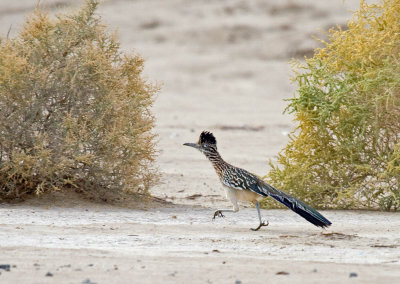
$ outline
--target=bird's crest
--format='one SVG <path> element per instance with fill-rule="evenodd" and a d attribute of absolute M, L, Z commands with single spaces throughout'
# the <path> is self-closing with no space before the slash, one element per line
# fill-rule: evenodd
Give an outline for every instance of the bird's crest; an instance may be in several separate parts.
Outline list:
<path fill-rule="evenodd" d="M 207 131 L 203 131 L 200 136 L 199 140 L 199 144 L 205 143 L 212 144 L 216 145 L 216 139 L 212 133 Z"/>

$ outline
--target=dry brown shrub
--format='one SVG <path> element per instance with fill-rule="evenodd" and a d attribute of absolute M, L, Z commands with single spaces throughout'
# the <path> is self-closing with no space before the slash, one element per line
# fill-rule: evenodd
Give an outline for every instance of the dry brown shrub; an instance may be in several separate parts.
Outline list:
<path fill-rule="evenodd" d="M 153 126 L 153 117 L 150 111 L 156 89 L 142 78 L 143 59 L 139 56 L 123 53 L 114 34 L 108 33 L 95 12 L 98 2 L 90 0 L 80 11 L 69 15 L 58 15 L 54 20 L 46 13 L 38 9 L 27 20 L 20 34 L 12 39 L 0 39 L 0 200 L 11 200 L 20 198 L 27 194 L 39 194 L 44 192 L 73 188 L 102 197 L 106 192 L 117 193 L 146 193 L 148 189 L 157 179 L 157 173 L 153 166 L 155 156 Z"/>

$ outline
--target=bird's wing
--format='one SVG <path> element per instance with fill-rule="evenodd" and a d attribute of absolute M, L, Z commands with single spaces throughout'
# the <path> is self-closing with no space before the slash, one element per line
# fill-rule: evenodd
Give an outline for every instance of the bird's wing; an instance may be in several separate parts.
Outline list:
<path fill-rule="evenodd" d="M 258 186 L 262 181 L 255 175 L 250 173 L 243 169 L 239 168 L 230 168 L 224 172 L 221 179 L 223 184 L 229 187 L 234 188 L 240 190 L 250 190 L 262 196 L 268 196 L 269 194 L 264 190 L 262 186 Z"/>

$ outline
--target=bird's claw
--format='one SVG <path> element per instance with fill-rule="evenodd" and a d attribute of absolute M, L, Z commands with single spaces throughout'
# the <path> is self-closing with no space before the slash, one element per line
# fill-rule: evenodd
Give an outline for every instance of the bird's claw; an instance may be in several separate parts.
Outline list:
<path fill-rule="evenodd" d="M 266 226 L 270 225 L 269 224 L 268 220 L 266 224 L 264 221 L 262 221 L 257 228 L 251 228 L 252 231 L 258 231 L 261 227 Z"/>
<path fill-rule="evenodd" d="M 212 219 L 214 220 L 216 217 L 225 217 L 222 213 L 222 211 L 221 210 L 217 210 L 217 212 L 216 210 Z"/>

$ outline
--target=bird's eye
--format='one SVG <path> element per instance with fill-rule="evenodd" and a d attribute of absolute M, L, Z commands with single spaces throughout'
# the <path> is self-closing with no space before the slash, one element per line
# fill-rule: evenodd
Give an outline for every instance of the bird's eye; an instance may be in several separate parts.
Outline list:
<path fill-rule="evenodd" d="M 208 148 L 208 145 L 207 144 L 203 144 L 204 149 L 205 148 Z"/>

